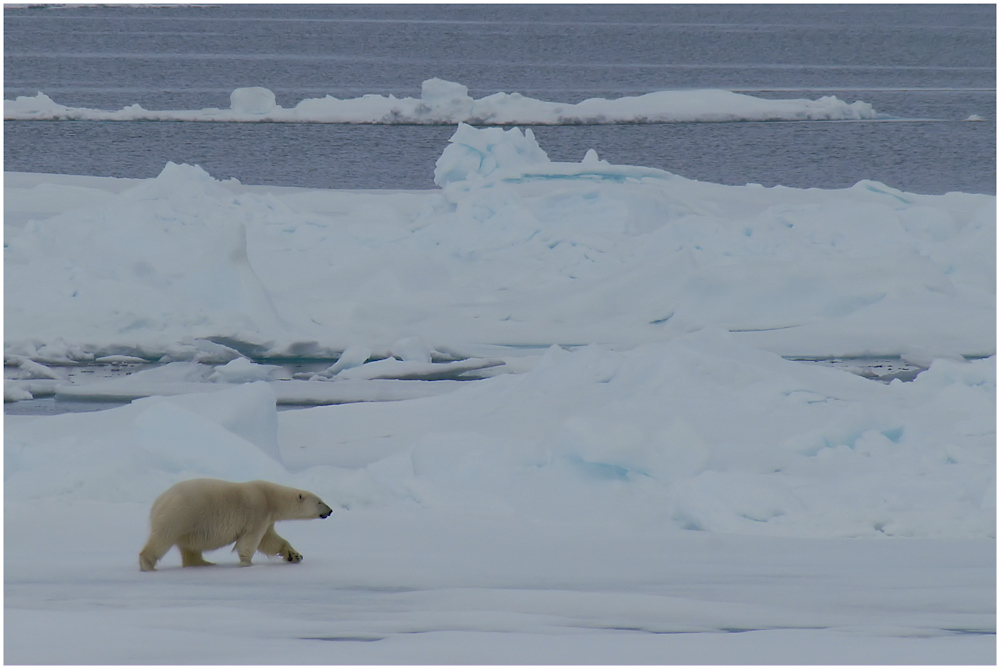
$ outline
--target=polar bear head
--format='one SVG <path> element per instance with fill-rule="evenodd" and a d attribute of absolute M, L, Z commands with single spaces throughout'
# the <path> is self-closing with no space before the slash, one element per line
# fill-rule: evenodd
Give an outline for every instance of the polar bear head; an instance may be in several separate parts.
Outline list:
<path fill-rule="evenodd" d="M 286 519 L 303 519 L 326 518 L 332 514 L 332 508 L 327 505 L 315 494 L 302 490 L 292 489 L 292 496 L 291 503 L 287 509 Z"/>

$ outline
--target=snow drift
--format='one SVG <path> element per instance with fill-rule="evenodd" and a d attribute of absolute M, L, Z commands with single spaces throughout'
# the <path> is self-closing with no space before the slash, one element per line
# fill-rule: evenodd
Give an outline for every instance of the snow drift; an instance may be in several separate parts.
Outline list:
<path fill-rule="evenodd" d="M 461 122 L 480 125 L 532 124 L 537 125 L 747 121 L 864 120 L 876 119 L 877 114 L 870 104 L 860 101 L 848 104 L 833 96 L 817 99 L 768 100 L 722 90 L 665 91 L 614 99 L 592 98 L 575 104 L 543 101 L 513 93 L 500 92 L 478 99 L 470 98 L 467 86 L 434 78 L 423 82 L 420 99 L 370 94 L 351 99 L 340 99 L 330 96 L 303 100 L 287 109 L 278 105 L 273 91 L 260 87 L 239 88 L 232 92 L 230 109 L 207 108 L 199 110 L 147 110 L 136 103 L 116 111 L 69 107 L 57 103 L 43 93 L 4 101 L 4 120 L 170 121 L 407 124 L 449 125 Z"/>

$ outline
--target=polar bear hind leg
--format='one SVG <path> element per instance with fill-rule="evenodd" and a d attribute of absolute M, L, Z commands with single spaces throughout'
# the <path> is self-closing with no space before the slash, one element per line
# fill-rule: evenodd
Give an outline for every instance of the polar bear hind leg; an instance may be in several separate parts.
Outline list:
<path fill-rule="evenodd" d="M 199 566 L 211 566 L 215 564 L 204 559 L 201 551 L 189 548 L 178 546 L 182 559 L 182 567 Z"/>
<path fill-rule="evenodd" d="M 154 571 L 156 563 L 161 559 L 172 546 L 173 542 L 168 543 L 154 535 L 150 537 L 147 543 L 140 553 L 139 558 L 140 567 L 141 571 Z"/>

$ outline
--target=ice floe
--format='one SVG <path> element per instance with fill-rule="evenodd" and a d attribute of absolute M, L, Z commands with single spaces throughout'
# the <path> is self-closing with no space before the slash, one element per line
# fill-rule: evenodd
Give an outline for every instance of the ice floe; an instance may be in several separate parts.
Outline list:
<path fill-rule="evenodd" d="M 135 103 L 116 111 L 64 106 L 43 93 L 4 101 L 4 120 L 169 121 L 216 122 L 264 122 L 449 125 L 461 122 L 480 125 L 537 125 L 756 121 L 871 120 L 879 117 L 871 105 L 861 101 L 847 103 L 831 95 L 816 99 L 766 99 L 723 90 L 662 91 L 611 99 L 594 98 L 575 103 L 564 103 L 539 100 L 516 93 L 500 92 L 477 99 L 472 98 L 464 85 L 435 78 L 423 81 L 420 98 L 368 94 L 359 98 L 341 99 L 332 96 L 304 99 L 288 109 L 278 105 L 273 91 L 260 87 L 239 88 L 232 91 L 230 109 L 206 108 L 198 110 L 147 110 Z"/>

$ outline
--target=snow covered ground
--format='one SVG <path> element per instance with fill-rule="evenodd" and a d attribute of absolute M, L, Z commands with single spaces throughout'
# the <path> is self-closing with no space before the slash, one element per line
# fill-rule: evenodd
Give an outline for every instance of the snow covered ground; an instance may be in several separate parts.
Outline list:
<path fill-rule="evenodd" d="M 592 523 L 538 524 L 510 515 L 486 515 L 461 510 L 369 509 L 337 513 L 327 520 L 285 524 L 282 532 L 306 557 L 300 565 L 267 562 L 242 570 L 231 554 L 219 551 L 217 568 L 182 570 L 175 552 L 153 573 L 140 573 L 135 560 L 148 505 L 48 498 L 6 510 L 5 662 L 133 664 L 480 663 L 612 664 L 787 663 L 991 663 L 994 651 L 993 543 L 987 540 L 894 539 L 887 540 L 763 538 L 636 527 L 630 523 L 596 526 Z"/>
<path fill-rule="evenodd" d="M 43 93 L 4 101 L 4 120 L 178 121 L 223 122 L 256 122 L 418 124 L 455 124 L 461 122 L 484 125 L 533 124 L 592 124 L 735 121 L 870 120 L 878 117 L 871 105 L 861 101 L 848 104 L 833 96 L 824 96 L 817 100 L 798 99 L 772 100 L 721 90 L 663 91 L 614 99 L 593 98 L 574 104 L 539 100 L 516 93 L 500 92 L 474 100 L 464 85 L 435 78 L 422 82 L 420 99 L 370 94 L 351 99 L 340 99 L 330 96 L 302 100 L 290 109 L 277 105 L 274 92 L 262 87 L 240 88 L 232 91 L 230 109 L 207 108 L 198 110 L 147 110 L 135 103 L 117 111 L 62 106 Z"/>
<path fill-rule="evenodd" d="M 5 661 L 48 663 L 318 662 L 995 663 L 995 197 L 969 194 L 916 195 L 867 181 L 845 190 L 718 186 L 652 169 L 608 164 L 591 151 L 578 163 L 551 163 L 529 131 L 460 126 L 438 162 L 435 191 L 328 191 L 250 186 L 214 179 L 198 167 L 171 164 L 149 181 L 5 173 L 5 399 L 18 402 L 34 395 L 134 401 L 103 412 L 5 418 Z M 172 482 L 196 476 L 270 480 L 313 490 L 338 511 L 329 520 L 285 523 L 281 531 L 306 558 L 299 566 L 266 561 L 245 570 L 223 550 L 217 568 L 180 570 L 176 552 L 153 574 L 137 570 L 149 503 Z M 802 359 L 876 357 L 917 366 L 916 379 L 886 383 Z M 143 371 L 87 382 L 64 374 L 74 364 L 140 364 Z M 278 412 L 277 404 L 325 405 Z"/>

